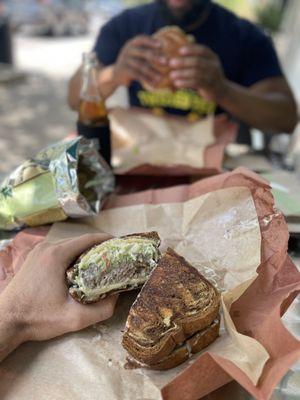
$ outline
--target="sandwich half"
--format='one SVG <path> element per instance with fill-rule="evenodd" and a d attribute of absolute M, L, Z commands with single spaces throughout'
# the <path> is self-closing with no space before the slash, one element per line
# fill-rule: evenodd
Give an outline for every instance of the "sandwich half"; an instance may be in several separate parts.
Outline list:
<path fill-rule="evenodd" d="M 123 346 L 133 358 L 142 366 L 160 370 L 172 368 L 187 360 L 191 355 L 200 351 L 214 341 L 219 336 L 219 317 L 220 295 L 216 288 L 182 257 L 173 250 L 169 248 L 151 274 L 130 310 L 122 342 Z"/>
<path fill-rule="evenodd" d="M 81 255 L 74 264 L 74 265 L 67 270 L 67 279 L 70 295 L 76 300 L 85 304 L 96 302 L 105 297 L 109 294 L 124 291 L 135 289 L 141 287 L 148 278 L 151 272 L 158 262 L 160 258 L 160 253 L 159 249 L 160 241 L 159 235 L 155 232 L 140 233 L 112 239 L 106 241 L 93 247 Z"/>

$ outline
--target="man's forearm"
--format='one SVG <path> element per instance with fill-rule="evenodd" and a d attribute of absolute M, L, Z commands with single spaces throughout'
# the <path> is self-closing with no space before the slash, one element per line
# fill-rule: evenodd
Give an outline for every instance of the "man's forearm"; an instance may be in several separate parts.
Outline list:
<path fill-rule="evenodd" d="M 114 65 L 105 67 L 100 70 L 98 76 L 98 88 L 101 95 L 106 100 L 110 95 L 112 95 L 119 85 L 114 76 Z M 80 67 L 76 72 L 71 79 L 69 83 L 68 96 L 68 102 L 71 109 L 75 110 L 79 110 L 80 94 L 82 83 L 82 70 Z"/>
<path fill-rule="evenodd" d="M 9 311 L 8 307 L 0 301 L 0 362 L 3 360 L 24 341 L 23 328 L 21 323 L 18 323 L 14 317 Z"/>
<path fill-rule="evenodd" d="M 114 75 L 114 65 L 110 65 L 100 70 L 98 77 L 98 85 L 100 93 L 103 97 L 105 99 L 106 99 L 113 94 L 120 84 L 116 79 Z"/>
<path fill-rule="evenodd" d="M 272 133 L 291 132 L 294 130 L 297 120 L 297 116 L 296 107 L 294 101 L 287 95 L 279 93 L 258 93 L 251 89 L 245 88 L 232 82 L 227 82 L 224 95 L 219 101 L 220 106 L 233 115 L 250 126 L 260 129 L 263 131 Z"/>

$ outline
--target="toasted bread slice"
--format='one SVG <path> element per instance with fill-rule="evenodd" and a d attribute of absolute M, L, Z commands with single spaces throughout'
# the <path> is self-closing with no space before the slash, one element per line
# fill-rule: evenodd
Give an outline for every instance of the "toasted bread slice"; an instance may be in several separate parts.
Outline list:
<path fill-rule="evenodd" d="M 67 270 L 67 279 L 69 287 L 69 292 L 74 299 L 84 304 L 96 302 L 110 294 L 122 291 L 135 289 L 142 286 L 149 276 L 152 270 L 158 263 L 160 256 L 159 248 L 160 242 L 159 235 L 155 232 L 149 232 L 149 233 L 133 234 L 118 238 L 111 239 L 93 247 L 81 255 L 72 267 Z"/>
<path fill-rule="evenodd" d="M 202 330 L 198 332 L 188 339 L 180 346 L 175 348 L 173 352 L 169 355 L 156 364 L 151 365 L 151 369 L 158 370 L 165 370 L 173 368 L 181 364 L 186 361 L 194 354 L 199 352 L 208 346 L 216 340 L 219 336 L 220 321 L 219 316 L 209 327 Z"/>
<path fill-rule="evenodd" d="M 220 322 L 219 316 L 209 327 L 202 330 L 198 332 L 194 335 L 188 339 L 183 344 L 176 347 L 173 352 L 156 364 L 152 364 L 151 366 L 134 361 L 129 358 L 128 361 L 128 366 L 136 368 L 141 367 L 149 369 L 158 370 L 165 370 L 173 368 L 181 364 L 186 361 L 194 354 L 199 352 L 208 346 L 212 343 L 218 338 L 219 334 Z"/>
<path fill-rule="evenodd" d="M 166 253 L 160 260 L 157 266 L 153 271 L 130 310 L 122 343 L 124 347 L 135 359 L 144 364 L 155 366 L 165 359 L 180 345 L 196 333 L 209 327 L 218 316 L 220 301 L 220 295 L 213 285 L 209 282 L 192 266 L 182 257 L 173 250 L 169 248 Z"/>

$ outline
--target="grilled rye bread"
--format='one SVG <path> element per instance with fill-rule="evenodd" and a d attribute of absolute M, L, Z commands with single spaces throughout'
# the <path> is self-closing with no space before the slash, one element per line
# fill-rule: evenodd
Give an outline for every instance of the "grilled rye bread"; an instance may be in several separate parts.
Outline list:
<path fill-rule="evenodd" d="M 196 354 L 215 341 L 219 337 L 220 320 L 219 315 L 209 327 L 202 330 L 196 333 L 182 344 L 177 346 L 169 355 L 165 357 L 157 363 L 146 367 L 150 368 L 154 370 L 165 370 L 173 368 L 181 364 L 189 359 L 191 355 Z"/>
<path fill-rule="evenodd" d="M 213 285 L 209 282 L 192 266 L 182 257 L 173 250 L 169 248 L 160 260 L 157 266 L 153 271 L 130 310 L 122 342 L 123 346 L 134 359 L 154 369 L 163 369 L 175 366 L 186 360 L 189 353 L 188 348 L 191 347 L 192 352 L 198 352 L 217 338 L 219 329 L 219 322 L 218 318 L 220 302 L 220 295 Z"/>
<path fill-rule="evenodd" d="M 159 249 L 160 241 L 159 235 L 155 232 L 138 233 L 108 240 L 98 245 L 94 246 L 79 257 L 72 267 L 67 270 L 67 279 L 69 287 L 69 294 L 76 300 L 85 304 L 96 302 L 112 293 L 135 289 L 142 286 L 158 262 L 160 257 L 160 253 Z"/>

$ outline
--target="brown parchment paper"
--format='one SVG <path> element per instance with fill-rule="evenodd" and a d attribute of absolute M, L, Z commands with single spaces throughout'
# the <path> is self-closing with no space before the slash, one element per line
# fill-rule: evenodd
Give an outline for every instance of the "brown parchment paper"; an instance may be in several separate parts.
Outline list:
<path fill-rule="evenodd" d="M 152 203 L 181 201 L 222 188 L 240 186 L 245 186 L 250 189 L 253 197 L 260 225 L 262 242 L 261 249 L 261 263 L 258 269 L 258 276 L 241 297 L 232 306 L 230 312 L 238 331 L 259 340 L 269 352 L 270 357 L 256 386 L 251 382 L 245 374 L 231 363 L 212 355 L 207 352 L 194 364 L 163 389 L 164 398 L 169 399 L 175 398 L 186 399 L 186 392 L 190 398 L 196 399 L 209 393 L 233 379 L 251 393 L 254 398 L 263 400 L 269 399 L 274 389 L 284 375 L 300 356 L 300 343 L 288 331 L 284 326 L 280 318 L 300 290 L 300 274 L 287 254 L 288 237 L 289 237 L 287 226 L 283 216 L 275 207 L 274 200 L 267 182 L 256 174 L 244 168 L 239 168 L 235 171 L 200 181 L 192 185 L 184 185 L 176 188 L 146 191 L 135 195 L 128 195 L 111 197 L 108 208 L 144 203 Z M 199 376 L 203 378 L 200 386 L 198 384 Z"/>
<path fill-rule="evenodd" d="M 236 135 L 237 126 L 223 116 L 215 118 L 211 116 L 196 122 L 190 122 L 181 117 L 159 116 L 148 111 L 135 108 L 127 109 L 117 108 L 110 112 L 110 125 L 112 134 L 113 152 L 113 165 L 117 174 L 136 175 L 171 175 L 175 176 L 186 175 L 209 175 L 221 171 L 224 149 L 227 144 L 233 141 Z"/>
<path fill-rule="evenodd" d="M 64 398 L 99 399 L 160 399 L 198 399 L 234 379 L 247 389 L 256 399 L 268 399 L 277 383 L 300 354 L 299 342 L 285 329 L 280 319 L 280 315 L 288 306 L 296 291 L 300 289 L 300 277 L 295 267 L 286 254 L 288 233 L 282 215 L 276 212 L 268 185 L 254 174 L 240 168 L 235 172 L 204 180 L 192 185 L 161 190 L 144 192 L 139 194 L 113 197 L 107 207 L 111 208 L 145 204 L 178 203 L 193 199 L 209 192 L 226 188 L 248 188 L 252 194 L 260 228 L 261 244 L 261 261 L 257 277 L 254 273 L 249 274 L 250 279 L 230 291 L 223 293 L 223 298 L 227 329 L 222 328 L 221 338 L 201 355 L 175 370 L 164 373 L 150 372 L 151 377 L 142 370 L 127 371 L 123 369 L 122 353 L 118 354 L 118 345 L 111 347 L 111 343 L 119 341 L 119 337 L 131 300 L 128 295 L 122 296 L 113 319 L 84 331 L 45 343 L 25 345 L 10 356 L 0 367 L 0 397 L 7 399 L 27 398 L 56 399 Z M 225 339 L 237 357 L 233 360 L 220 353 L 220 345 Z M 84 225 L 72 225 L 72 236 L 93 229 L 86 220 Z M 255 358 L 260 354 L 258 340 L 268 352 L 270 357 L 266 363 Z M 70 228 L 58 227 L 57 233 L 70 236 Z M 242 337 L 230 334 L 235 331 L 227 324 L 234 323 Z M 255 376 L 249 377 L 248 372 L 254 369 L 260 378 L 255 385 Z M 248 358 L 248 346 L 253 346 L 250 352 L 252 357 Z M 231 321 L 225 313 L 230 309 Z M 262 367 L 262 374 L 256 367 Z M 2 258 L 0 252 L 0 271 Z M 250 342 L 244 341 L 245 335 Z M 105 342 L 109 336 L 109 345 Z"/>
<path fill-rule="evenodd" d="M 137 205 L 104 211 L 98 218 L 86 220 L 85 225 L 71 224 L 55 224 L 47 236 L 48 241 L 56 241 L 86 232 L 88 224 L 95 229 L 117 235 L 142 231 L 157 230 L 163 239 L 162 250 L 171 245 L 214 281 L 220 289 L 226 292 L 256 275 L 256 269 L 260 263 L 260 230 L 253 199 L 248 188 L 238 187 L 218 190 L 187 201 L 183 203 L 177 203 L 153 205 Z M 78 379 L 78 363 L 74 362 L 84 348 L 87 353 L 80 363 L 80 369 L 102 377 L 95 390 L 101 390 L 103 397 L 111 400 L 148 398 L 153 400 L 161 398 L 160 390 L 170 382 L 198 357 L 197 356 L 178 368 L 162 373 L 143 370 L 126 371 L 123 366 L 126 359 L 126 354 L 121 345 L 122 332 L 133 296 L 123 295 L 113 318 L 81 334 L 85 341 L 74 344 L 74 336 L 67 336 L 57 341 L 52 341 L 52 346 L 47 345 L 43 358 L 40 362 L 31 364 L 32 371 L 38 380 L 40 376 L 49 380 L 54 378 L 46 358 L 51 358 L 50 364 L 54 369 L 53 358 L 56 354 L 58 364 L 65 363 L 68 382 L 76 391 L 72 398 L 84 398 L 84 383 Z M 223 299 L 225 323 L 222 327 L 220 340 L 209 349 L 212 353 L 228 359 L 240 368 L 256 383 L 268 358 L 267 352 L 256 340 L 239 334 L 235 329 Z M 95 343 L 98 347 L 101 356 L 95 358 Z M 141 385 L 146 388 L 146 393 L 139 397 Z M 237 266 L 236 270 L 232 271 L 231 266 Z"/>

